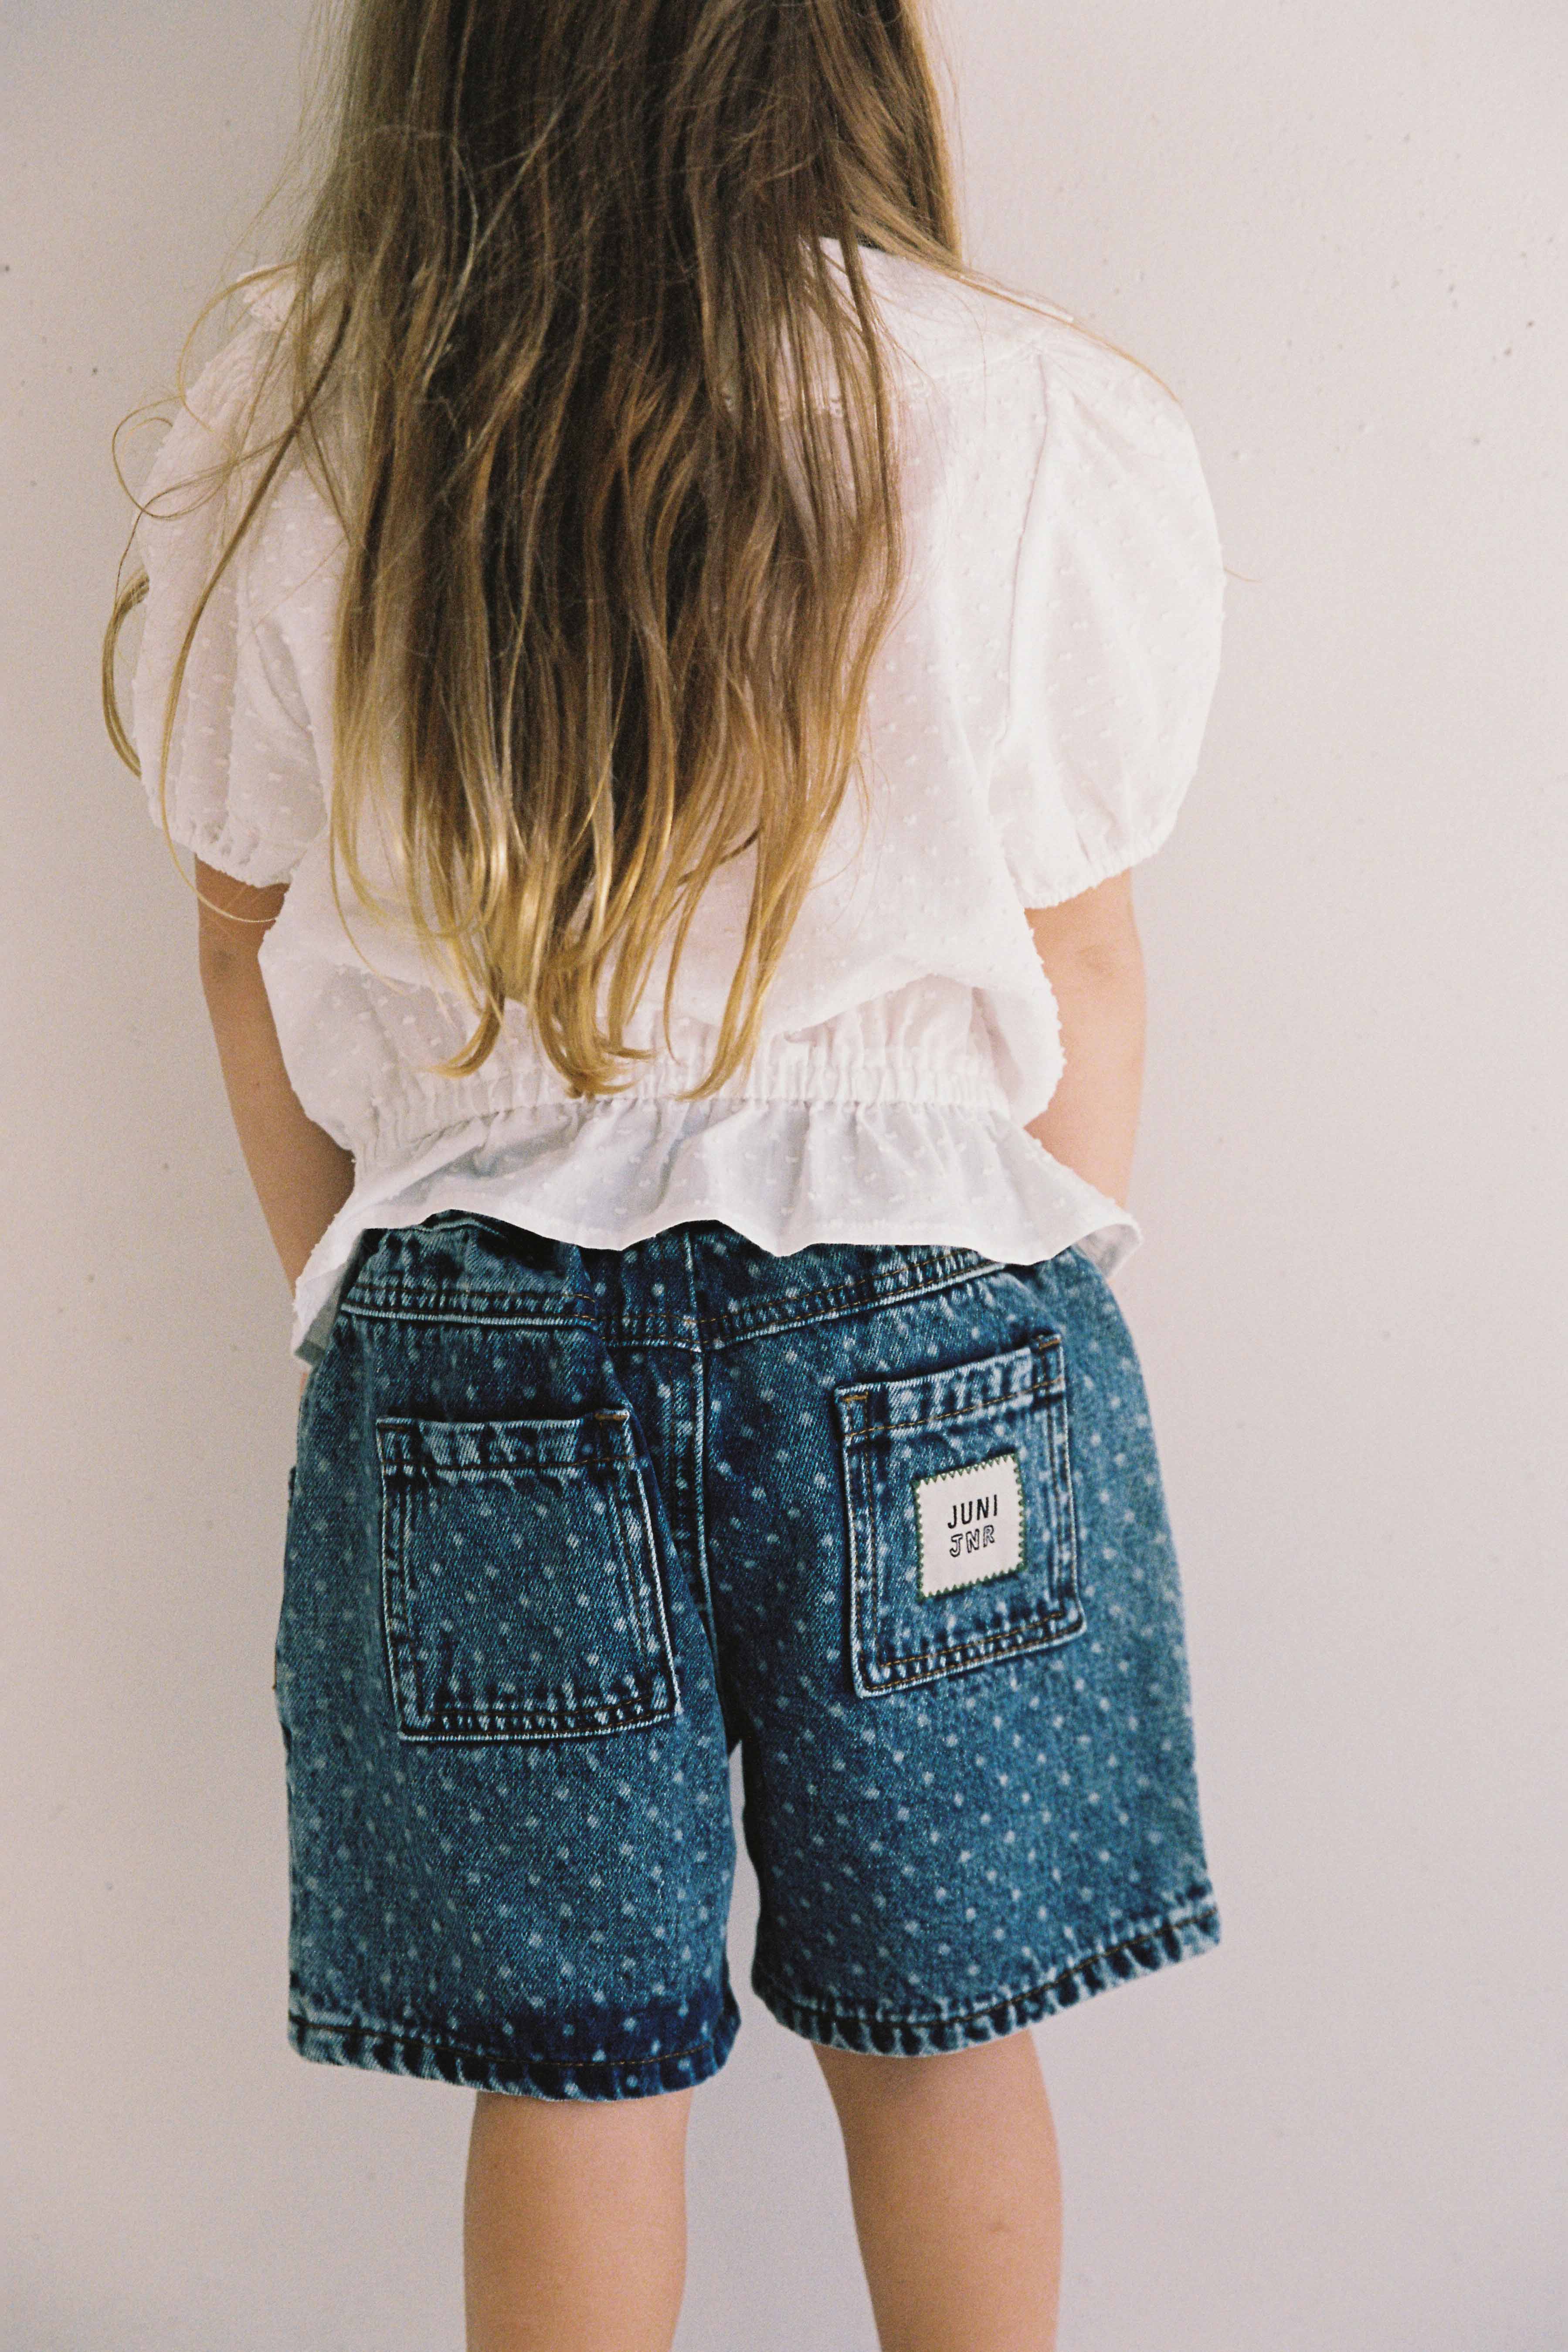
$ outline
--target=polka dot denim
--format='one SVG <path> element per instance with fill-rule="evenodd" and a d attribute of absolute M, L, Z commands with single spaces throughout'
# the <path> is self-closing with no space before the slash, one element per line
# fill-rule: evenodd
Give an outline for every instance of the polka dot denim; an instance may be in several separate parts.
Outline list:
<path fill-rule="evenodd" d="M 1113 1292 L 1083 1250 L 1019 1265 L 943 1246 L 818 1245 L 776 1257 L 716 1223 L 681 1224 L 618 1252 L 579 1249 L 486 1217 L 454 1213 L 363 1235 L 300 1407 L 276 1660 L 291 1838 L 290 2041 L 304 2056 L 544 2097 L 622 2098 L 695 2084 L 722 2064 L 739 2023 L 724 1952 L 734 1857 L 727 1759 L 741 1747 L 744 1836 L 762 1886 L 752 1985 L 783 2023 L 816 2041 L 865 2053 L 934 2053 L 999 2035 L 1218 1940 L 1194 1779 L 1181 1594 L 1139 1364 Z"/>

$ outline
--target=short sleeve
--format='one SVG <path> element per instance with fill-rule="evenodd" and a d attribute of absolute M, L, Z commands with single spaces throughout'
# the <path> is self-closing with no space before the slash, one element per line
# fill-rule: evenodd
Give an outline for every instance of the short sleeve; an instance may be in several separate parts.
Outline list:
<path fill-rule="evenodd" d="M 322 764 L 284 625 L 278 564 L 265 542 L 276 506 L 270 499 L 253 520 L 207 603 L 188 656 L 170 744 L 165 807 L 174 841 L 239 881 L 258 887 L 284 882 L 326 824 Z M 243 471 L 222 493 L 203 478 L 243 431 L 256 368 L 273 329 L 259 316 L 247 321 L 203 369 L 161 446 L 142 491 L 136 542 L 148 575 L 142 633 L 132 682 L 132 729 L 152 819 L 160 825 L 160 755 L 168 696 L 185 628 L 253 482 Z"/>
<path fill-rule="evenodd" d="M 1051 906 L 1087 890 L 1150 855 L 1167 838 L 1194 771 L 1219 669 L 1224 572 L 1215 517 L 1189 425 L 1177 402 L 1129 360 L 1100 353 L 1092 360 L 1042 366 L 1045 426 L 1018 548 L 1010 645 L 1008 708 L 991 776 L 991 805 L 1011 876 L 1026 907 Z"/>

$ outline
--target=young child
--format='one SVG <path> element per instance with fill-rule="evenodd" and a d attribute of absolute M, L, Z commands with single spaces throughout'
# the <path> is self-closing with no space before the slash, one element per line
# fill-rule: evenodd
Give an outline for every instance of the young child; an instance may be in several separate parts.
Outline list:
<path fill-rule="evenodd" d="M 241 1144 L 292 1290 L 301 1391 L 275 1674 L 290 1805 L 290 2042 L 302 2055 L 473 2087 L 465 2277 L 471 2351 L 652 2352 L 673 2339 L 684 2272 L 683 2147 L 691 2090 L 724 2063 L 739 2022 L 724 1958 L 734 1853 L 727 1761 L 738 1744 L 761 1911 L 752 1984 L 815 2049 L 838 2116 L 880 2343 L 900 2352 L 1040 2352 L 1055 2341 L 1060 2235 L 1057 2148 L 1029 2024 L 1218 1940 L 1194 1780 L 1180 1587 L 1136 1351 L 1107 1279 L 1140 1237 L 1124 1206 L 1142 1072 L 1143 981 L 1128 874 L 1164 840 L 1194 768 L 1217 667 L 1223 576 L 1213 511 L 1182 411 L 1143 367 L 1062 315 L 963 268 L 942 133 L 913 0 L 360 0 L 348 13 L 310 214 L 179 411 L 143 487 L 140 574 L 119 597 L 107 651 L 110 728 L 173 840 L 195 854 L 201 975 Z M 128 733 L 113 703 L 114 636 L 145 598 Z"/>

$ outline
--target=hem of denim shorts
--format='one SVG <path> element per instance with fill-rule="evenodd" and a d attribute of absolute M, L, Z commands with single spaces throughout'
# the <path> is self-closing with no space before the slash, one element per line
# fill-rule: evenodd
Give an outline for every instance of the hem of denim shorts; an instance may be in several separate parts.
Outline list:
<path fill-rule="evenodd" d="M 457 2087 L 557 2100 L 615 2101 L 689 2088 L 713 2076 L 727 2059 L 739 2028 L 741 2015 L 731 1993 L 711 2036 L 686 2050 L 662 2053 L 641 2061 L 564 2060 L 482 2050 L 442 2038 L 363 2022 L 315 2021 L 290 2008 L 288 2021 L 288 2042 L 299 2055 L 311 2061 L 447 2083 Z"/>
<path fill-rule="evenodd" d="M 860 2053 L 916 2056 L 946 2053 L 1001 2037 L 1079 2003 L 1082 2000 L 1214 1948 L 1221 1939 L 1220 1916 L 1212 1894 L 1078 1958 L 1041 1983 L 964 2011 L 946 2010 L 917 2018 L 897 2017 L 883 2012 L 854 2011 L 786 1992 L 753 1963 L 751 1979 L 753 1990 L 782 2024 L 812 2042 Z"/>

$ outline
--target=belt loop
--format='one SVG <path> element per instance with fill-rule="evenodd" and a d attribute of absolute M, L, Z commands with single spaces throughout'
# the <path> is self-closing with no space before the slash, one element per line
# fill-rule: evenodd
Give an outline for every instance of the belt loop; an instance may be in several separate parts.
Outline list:
<path fill-rule="evenodd" d="M 683 1223 L 677 1229 L 682 1254 L 687 1292 L 687 1304 L 683 1319 L 689 1320 L 689 1334 L 694 1343 L 700 1344 L 701 1321 L 696 1281 L 690 1224 Z"/>

